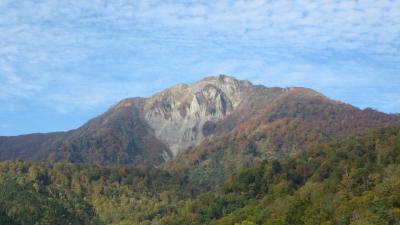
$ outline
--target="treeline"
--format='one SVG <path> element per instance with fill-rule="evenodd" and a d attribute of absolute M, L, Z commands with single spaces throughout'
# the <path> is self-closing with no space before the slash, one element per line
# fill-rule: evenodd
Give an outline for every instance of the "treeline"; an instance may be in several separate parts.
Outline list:
<path fill-rule="evenodd" d="M 42 225 L 51 224 L 155 224 L 160 222 L 166 215 L 176 213 L 178 208 L 183 204 L 184 200 L 192 198 L 198 190 L 189 185 L 185 176 L 173 175 L 167 172 L 152 168 L 138 168 L 127 166 L 105 166 L 70 164 L 56 164 L 25 162 L 20 161 L 14 162 L 9 161 L 0 163 L 0 171 L 3 175 L 0 178 L 0 224 L 38 224 Z"/>
<path fill-rule="evenodd" d="M 96 216 L 94 208 L 80 196 L 70 191 L 66 191 L 52 186 L 47 187 L 36 183 L 28 182 L 18 177 L 11 177 L 6 175 L 0 177 L 0 224 L 5 225 L 24 224 L 39 224 L 43 225 L 60 224 L 101 224 L 98 217 Z"/>
<path fill-rule="evenodd" d="M 356 225 L 395 225 L 400 223 L 400 129 L 396 127 L 376 130 L 366 134 L 314 147 L 306 153 L 280 160 L 266 161 L 253 168 L 244 170 L 227 181 L 223 185 L 212 192 L 202 194 L 193 202 L 188 204 L 175 218 L 171 218 L 168 224 L 245 224 L 282 225 L 314 225 L 318 224 L 331 225 L 340 225 L 345 224 Z"/>
<path fill-rule="evenodd" d="M 393 127 L 376 130 L 360 135 L 312 147 L 306 152 L 276 160 L 266 160 L 249 169 L 244 169 L 220 185 L 209 191 L 192 185 L 186 174 L 173 173 L 153 168 L 138 168 L 127 166 L 105 166 L 70 164 L 29 163 L 20 161 L 0 163 L 0 224 L 18 225 L 35 224 L 117 224 L 121 225 L 144 224 L 213 224 L 312 225 L 320 224 L 329 225 L 365 225 L 372 224 L 400 225 L 400 127 Z"/>

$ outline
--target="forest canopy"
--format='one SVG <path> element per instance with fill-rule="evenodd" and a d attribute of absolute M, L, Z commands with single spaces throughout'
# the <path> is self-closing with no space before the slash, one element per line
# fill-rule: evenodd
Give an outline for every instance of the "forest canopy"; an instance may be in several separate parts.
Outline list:
<path fill-rule="evenodd" d="M 306 151 L 293 156 L 288 156 L 281 159 L 265 160 L 250 168 L 245 168 L 222 183 L 211 189 L 191 184 L 186 173 L 170 172 L 154 168 L 141 168 L 130 166 L 108 166 L 56 163 L 41 163 L 17 161 L 8 161 L 0 163 L 0 224 L 18 225 L 39 224 L 112 224 L 118 225 L 141 224 L 264 224 L 272 225 L 295 224 L 333 224 L 367 225 L 378 224 L 396 225 L 400 223 L 400 127 L 392 127 L 374 130 L 363 134 L 314 146 Z"/>

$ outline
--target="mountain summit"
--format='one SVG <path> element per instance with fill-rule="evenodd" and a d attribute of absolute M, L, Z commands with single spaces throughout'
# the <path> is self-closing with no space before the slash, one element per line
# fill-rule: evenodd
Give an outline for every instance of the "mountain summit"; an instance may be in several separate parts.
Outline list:
<path fill-rule="evenodd" d="M 184 84 L 180 84 L 154 95 L 147 100 L 144 107 L 144 117 L 146 121 L 154 131 L 156 137 L 168 146 L 174 156 L 188 148 L 200 144 L 204 139 L 212 137 L 213 133 L 212 129 L 214 125 L 228 116 L 241 104 L 251 86 L 250 82 L 244 81 L 239 81 L 231 77 L 222 75 L 217 77 L 208 77 L 196 83 L 190 85 Z"/>
<path fill-rule="evenodd" d="M 302 88 L 269 88 L 224 75 L 207 77 L 193 84 L 179 84 L 146 98 L 135 97 L 122 100 L 103 114 L 91 120 L 76 130 L 45 134 L 34 134 L 11 137 L 0 137 L 0 159 L 46 160 L 68 162 L 103 163 L 118 163 L 142 165 L 159 165 L 174 158 L 188 157 L 187 162 L 198 161 L 199 152 L 204 151 L 204 146 L 221 141 L 228 143 L 234 143 L 240 138 L 251 140 L 242 148 L 247 149 L 251 144 L 256 150 L 262 137 L 271 154 L 300 150 L 309 144 L 323 141 L 372 128 L 400 122 L 400 116 L 384 114 L 370 109 L 361 110 L 349 105 L 332 100 L 310 89 Z M 308 131 L 307 139 L 301 134 Z M 256 131 L 259 140 L 253 139 Z"/>

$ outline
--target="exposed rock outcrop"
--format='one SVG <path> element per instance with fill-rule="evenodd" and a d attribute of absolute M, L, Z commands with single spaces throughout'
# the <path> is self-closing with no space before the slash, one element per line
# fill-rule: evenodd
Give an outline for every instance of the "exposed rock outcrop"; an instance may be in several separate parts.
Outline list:
<path fill-rule="evenodd" d="M 157 138 L 163 141 L 170 149 L 174 156 L 186 149 L 197 145 L 207 138 L 212 137 L 213 131 L 204 127 L 205 124 L 210 125 L 222 120 L 233 112 L 237 108 L 244 98 L 244 94 L 251 84 L 245 81 L 239 81 L 231 77 L 222 75 L 217 77 L 209 77 L 191 85 L 181 84 L 175 86 L 165 91 L 159 93 L 149 98 L 146 103 L 144 109 L 146 121 L 153 129 Z"/>

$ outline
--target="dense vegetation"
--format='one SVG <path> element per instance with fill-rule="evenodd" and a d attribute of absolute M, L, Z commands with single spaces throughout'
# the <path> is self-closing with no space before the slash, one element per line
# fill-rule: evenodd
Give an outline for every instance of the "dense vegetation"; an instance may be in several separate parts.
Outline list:
<path fill-rule="evenodd" d="M 308 151 L 280 159 L 262 161 L 252 168 L 244 169 L 220 185 L 209 191 L 200 186 L 193 186 L 186 174 L 176 174 L 152 168 L 137 168 L 126 166 L 103 166 L 68 164 L 54 164 L 15 162 L 4 162 L 0 164 L 0 224 L 86 224 L 244 224 L 262 224 L 275 225 L 292 224 L 357 225 L 380 224 L 395 225 L 400 224 L 400 127 L 378 129 L 364 134 L 311 147 Z"/>
<path fill-rule="evenodd" d="M 0 170 L 4 175 L 0 177 L 0 224 L 37 224 L 156 224 L 161 220 L 163 215 L 174 213 L 183 203 L 183 199 L 189 199 L 197 191 L 190 187 L 183 176 L 173 175 L 167 172 L 151 168 L 137 168 L 126 166 L 114 166 L 106 167 L 91 165 L 65 164 L 53 164 L 14 162 L 9 162 L 0 163 Z M 2 221 L 11 221 L 7 223 Z"/>
<path fill-rule="evenodd" d="M 209 141 L 205 141 L 190 151 L 187 151 L 162 166 L 168 169 L 187 172 L 191 182 L 198 185 L 211 187 L 222 182 L 244 167 L 250 167 L 266 159 L 281 158 L 291 154 L 297 154 L 311 148 L 316 144 L 322 143 L 364 132 L 373 128 L 385 127 L 389 125 L 399 124 L 398 117 L 391 115 L 386 115 L 370 109 L 360 110 L 351 106 L 327 99 L 317 93 L 298 89 L 287 91 L 287 95 L 277 99 L 273 104 L 269 104 L 256 112 L 249 111 L 235 115 L 240 118 L 244 115 L 249 116 L 247 120 L 241 122 L 230 130 L 225 132 Z M 261 106 L 248 101 L 246 110 L 256 108 Z"/>
<path fill-rule="evenodd" d="M 4 225 L 11 224 L 94 224 L 99 224 L 99 221 L 92 206 L 86 202 L 78 195 L 72 192 L 61 190 L 52 186 L 46 186 L 36 183 L 27 182 L 23 179 L 17 179 L 6 176 L 0 178 L 0 224 Z"/>
<path fill-rule="evenodd" d="M 270 225 L 297 224 L 338 224 L 364 225 L 373 224 L 400 224 L 400 128 L 387 128 L 378 130 L 363 135 L 316 146 L 306 153 L 281 160 L 266 161 L 253 168 L 244 170 L 237 175 L 226 181 L 224 185 L 211 192 L 202 194 L 186 207 L 179 216 L 171 220 L 171 224 L 266 224 Z"/>

